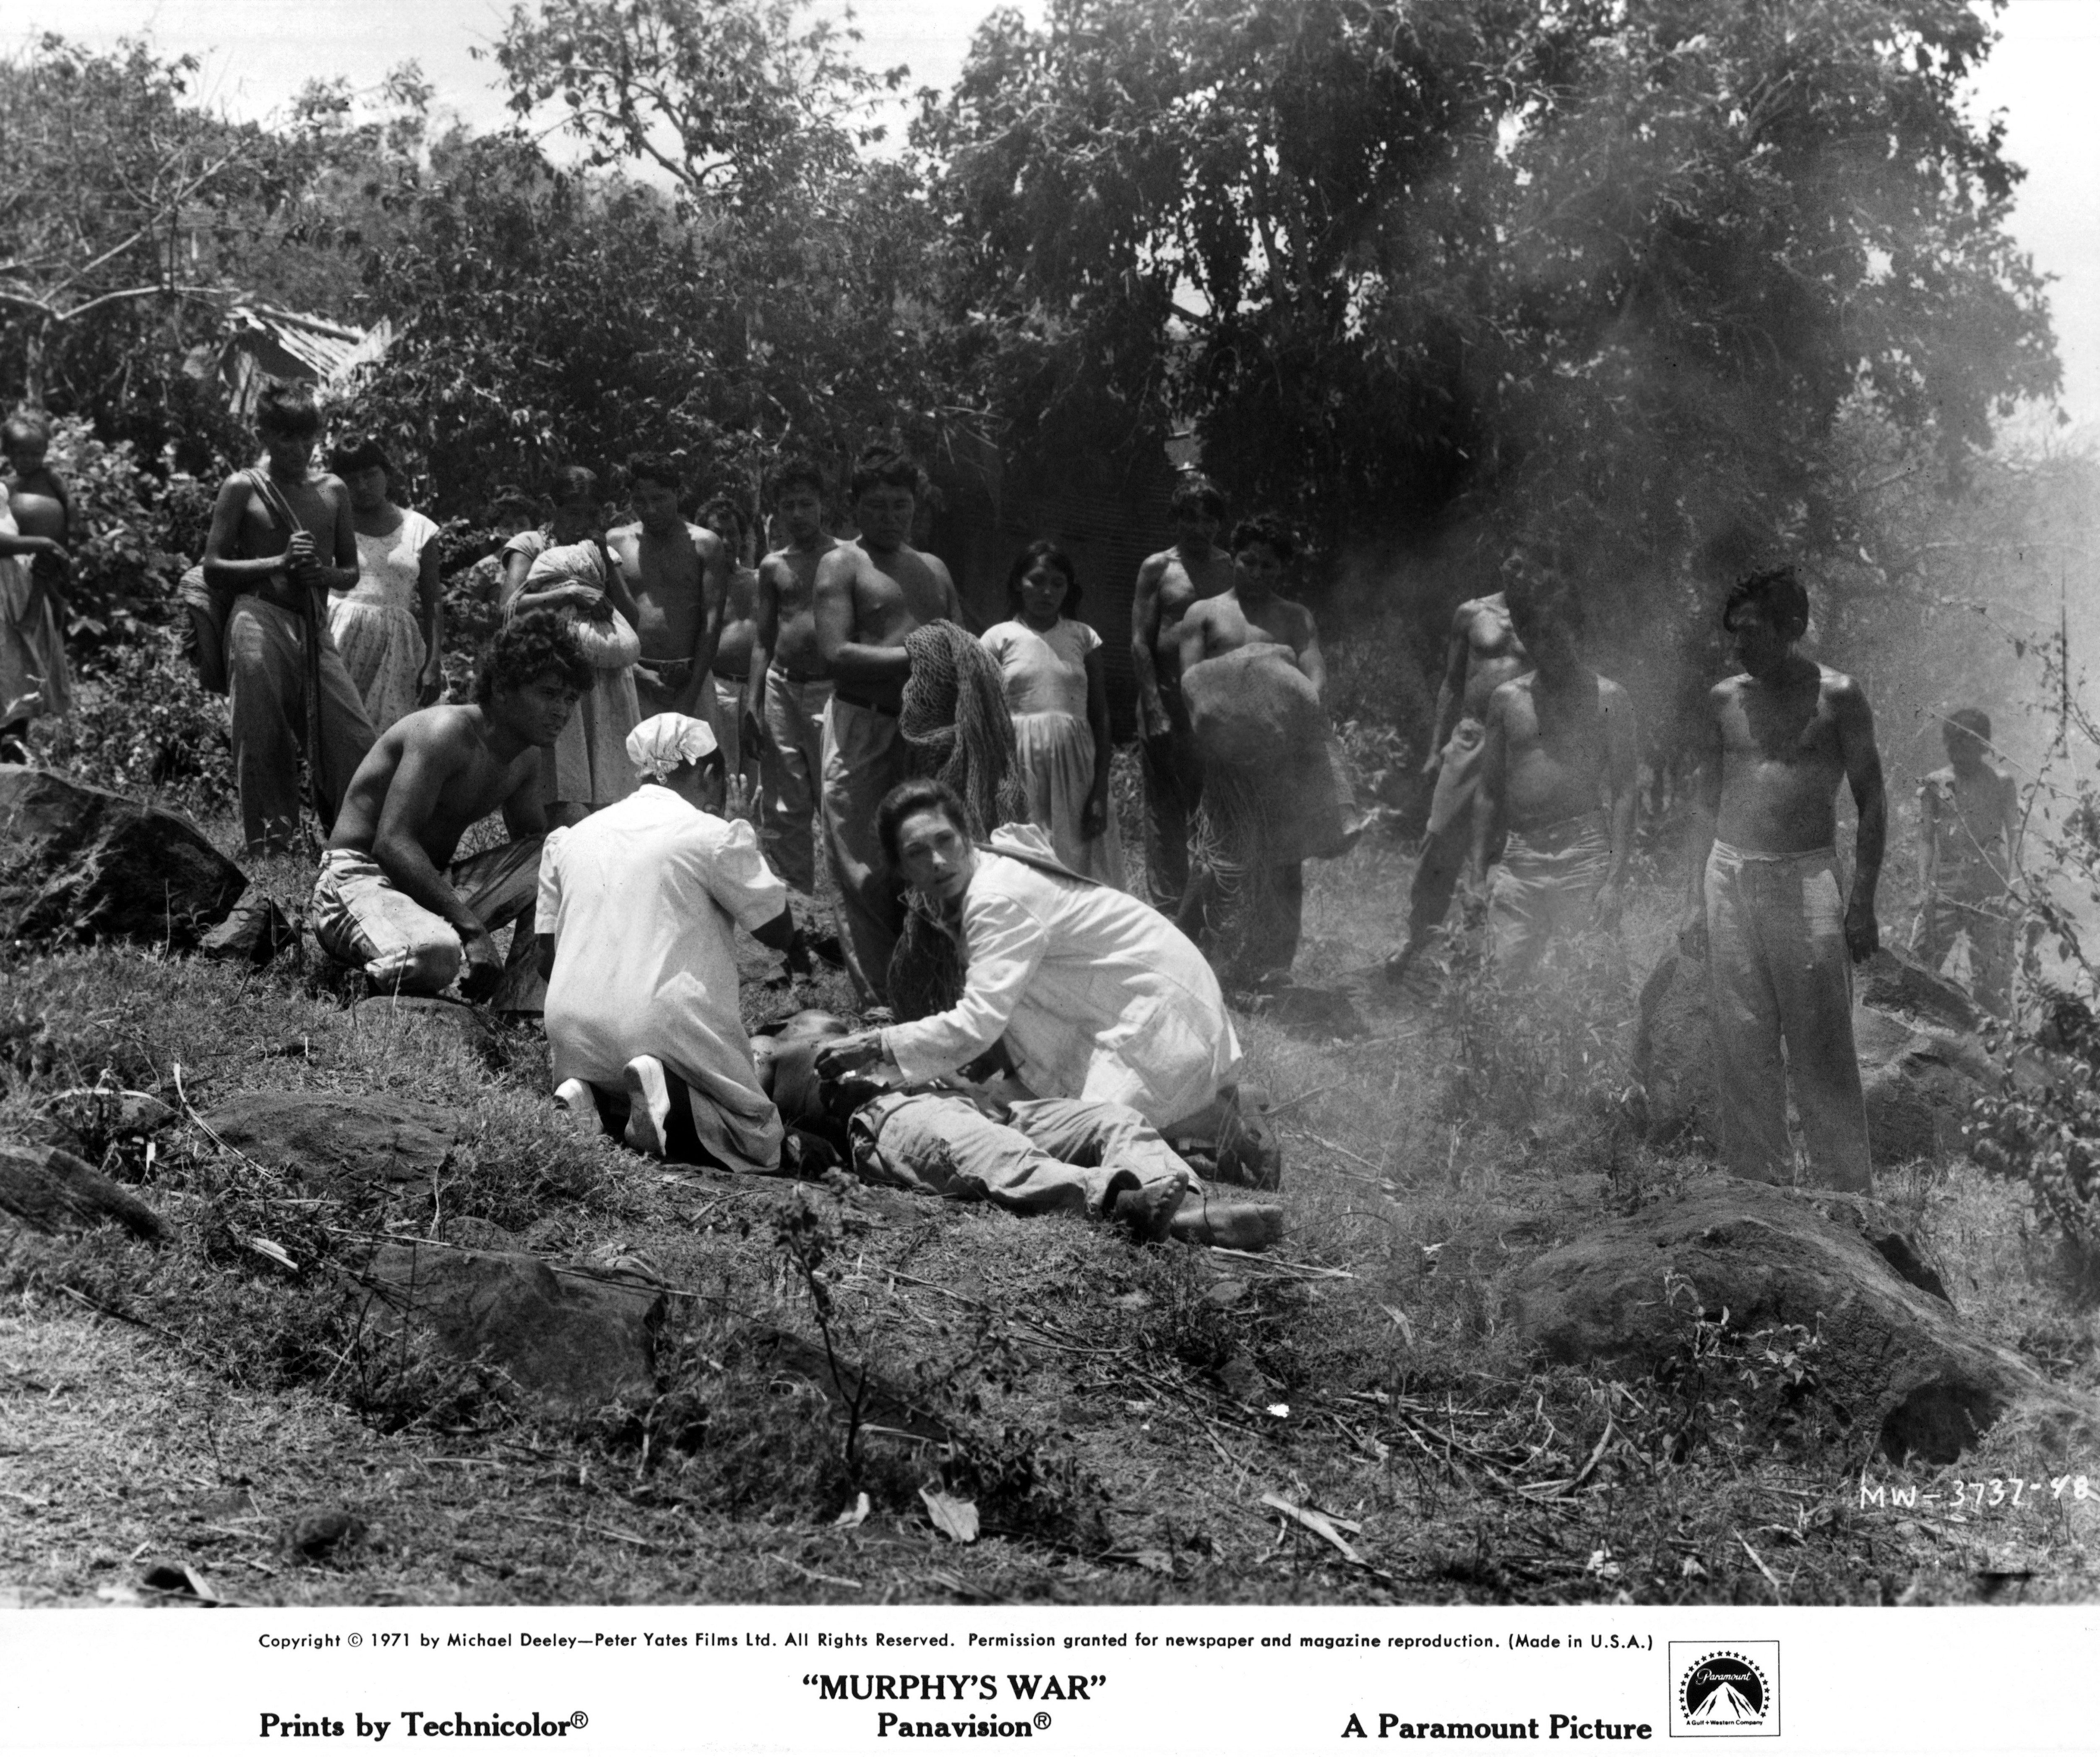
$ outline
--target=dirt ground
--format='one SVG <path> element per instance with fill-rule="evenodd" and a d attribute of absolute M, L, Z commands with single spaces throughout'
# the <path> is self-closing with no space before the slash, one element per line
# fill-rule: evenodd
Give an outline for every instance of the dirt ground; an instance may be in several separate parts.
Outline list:
<path fill-rule="evenodd" d="M 391 1094 L 459 1111 L 465 1138 L 433 1187 L 319 1203 L 183 1125 L 155 1145 L 112 1141 L 105 1162 L 180 1229 L 160 1251 L 114 1235 L 0 1234 L 0 1602 L 317 1603 L 1950 1602 L 2090 1600 L 2100 1460 L 2051 1458 L 2038 1435 L 2008 1427 L 1946 1470 L 1773 1439 L 1750 1343 L 1688 1331 L 1685 1372 L 1632 1383 L 1541 1366 L 1506 1324 L 1500 1289 L 1515 1266 L 1700 1169 L 1642 1147 L 1610 1121 L 1609 1093 L 1624 1078 L 1622 1019 L 1497 1041 L 1502 1077 L 1525 1054 L 1546 1070 L 1520 1105 L 1483 1101 L 1480 1023 L 1431 989 L 1396 998 L 1352 983 L 1397 937 L 1410 865 L 1397 845 L 1375 843 L 1310 872 L 1303 982 L 1355 993 L 1361 1036 L 1246 1019 L 1247 1075 L 1271 1094 L 1288 1154 L 1286 1243 L 1265 1259 L 1179 1246 L 1143 1250 L 1099 1224 L 1012 1216 L 855 1187 L 677 1172 L 566 1131 L 551 1111 L 537 1034 L 506 1029 L 491 1053 L 358 1025 L 333 993 L 288 968 L 249 973 L 126 946 L 0 956 L 0 1136 L 22 1137 L 55 1092 L 108 1076 L 201 1111 L 243 1088 Z M 656 1394 L 555 1421 L 488 1372 L 429 1358 L 372 1334 L 350 1279 L 376 1240 L 452 1236 L 469 1219 L 501 1225 L 549 1258 L 599 1272 L 638 1265 L 673 1292 L 656 1350 Z M 2071 1300 L 2021 1190 L 1957 1163 L 1907 1168 L 1882 1189 L 1950 1269 L 1963 1311 L 2071 1387 L 2100 1385 L 2093 1316 Z M 803 990 L 751 984 L 748 1018 L 843 997 L 834 978 Z M 1637 971 L 1663 943 L 1665 905 L 1652 891 L 1628 924 Z M 932 1495 L 974 1505 L 982 1535 L 960 1543 L 938 1527 Z M 310 870 L 285 861 L 255 874 L 271 893 L 297 899 Z"/>

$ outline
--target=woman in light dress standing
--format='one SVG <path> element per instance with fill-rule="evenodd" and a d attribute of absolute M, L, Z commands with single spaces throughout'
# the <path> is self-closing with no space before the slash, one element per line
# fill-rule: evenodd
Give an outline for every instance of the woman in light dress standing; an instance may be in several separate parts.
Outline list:
<path fill-rule="evenodd" d="M 376 438 L 351 435 L 332 447 L 329 465 L 348 488 L 359 555 L 360 579 L 351 592 L 332 599 L 329 618 L 333 638 L 376 734 L 409 713 L 437 701 L 442 691 L 442 588 L 439 575 L 439 527 L 428 517 L 392 503 L 390 462 Z"/>
<path fill-rule="evenodd" d="M 1025 548 L 1010 570 L 1007 597 L 1013 616 L 985 632 L 982 642 L 1001 669 L 1031 821 L 1048 834 L 1058 861 L 1075 873 L 1122 890 L 1124 879 L 1120 840 L 1109 795 L 1110 747 L 1101 636 L 1074 616 L 1081 592 L 1072 561 L 1054 543 L 1042 539 Z"/>
<path fill-rule="evenodd" d="M 45 462 L 50 431 L 39 417 L 20 414 L 5 423 L 3 438 L 11 477 L 0 480 L 0 761 L 26 761 L 29 722 L 36 716 L 64 716 L 72 702 L 72 688 L 63 639 L 71 512 L 64 487 Z"/>

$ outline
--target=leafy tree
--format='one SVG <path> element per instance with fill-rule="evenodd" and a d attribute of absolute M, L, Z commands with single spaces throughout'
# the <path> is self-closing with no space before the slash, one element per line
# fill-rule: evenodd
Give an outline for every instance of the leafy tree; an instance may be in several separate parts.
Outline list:
<path fill-rule="evenodd" d="M 147 394 L 152 365 L 200 332 L 212 310 L 193 302 L 215 299 L 226 290 L 212 241 L 236 187 L 265 148 L 259 130 L 227 126 L 183 101 L 198 64 L 192 56 L 163 62 L 144 43 L 128 42 L 112 55 L 97 55 L 48 35 L 29 59 L 0 64 L 0 138 L 8 143 L 8 192 L 0 200 L 0 370 L 32 403 L 99 409 Z"/>
<path fill-rule="evenodd" d="M 522 122 L 558 105 L 556 124 L 585 144 L 586 168 L 557 172 L 527 136 L 440 143 L 401 238 L 371 257 L 366 282 L 375 306 L 395 315 L 404 334 L 360 408 L 428 461 L 434 485 L 448 504 L 471 504 L 500 482 L 536 479 L 558 460 L 600 463 L 642 446 L 685 453 L 698 475 L 748 485 L 786 442 L 838 456 L 875 429 L 899 429 L 924 442 L 955 416 L 955 337 L 930 288 L 938 271 L 939 231 L 911 168 L 861 156 L 877 130 L 867 103 L 902 75 L 862 70 L 849 53 L 855 37 L 784 3 L 551 0 L 535 11 L 517 9 L 496 51 Z M 645 185 L 618 174 L 629 166 L 650 176 Z"/>
<path fill-rule="evenodd" d="M 1052 0 L 1043 29 L 1003 12 L 983 26 L 955 91 L 926 104 L 914 138 L 944 168 L 939 194 L 964 260 L 954 294 L 986 323 L 977 365 L 1025 439 L 1051 449 L 1083 436 L 1135 447 L 1193 421 L 1211 469 L 1241 498 L 1281 500 L 1327 536 L 1432 540 L 1460 531 L 1538 525 L 1577 541 L 1626 630 L 1652 637 L 1657 611 L 1688 615 L 1696 580 L 1779 543 L 1836 554 L 1848 538 L 1843 510 L 1820 487 L 1833 424 L 1856 400 L 1934 449 L 1942 475 L 1988 441 L 1992 414 L 2058 382 L 2041 281 L 2004 231 L 2017 178 L 1996 126 L 1972 127 L 1959 108 L 1962 81 L 1989 47 L 1989 28 L 1961 0 Z"/>

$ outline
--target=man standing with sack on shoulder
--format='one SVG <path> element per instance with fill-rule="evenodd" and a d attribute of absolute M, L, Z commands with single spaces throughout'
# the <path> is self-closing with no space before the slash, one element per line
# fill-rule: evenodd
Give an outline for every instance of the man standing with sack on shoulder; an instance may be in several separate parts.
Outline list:
<path fill-rule="evenodd" d="M 204 560 L 207 583 L 236 593 L 224 631 L 232 746 L 246 849 L 251 854 L 288 851 L 299 831 L 298 757 L 308 759 L 313 804 L 325 835 L 345 790 L 375 738 L 360 696 L 333 645 L 324 611 L 328 592 L 351 589 L 359 578 L 358 552 L 347 489 L 338 478 L 308 473 L 321 422 L 311 393 L 302 386 L 271 382 L 258 398 L 254 423 L 267 463 L 228 477 L 218 490 Z"/>

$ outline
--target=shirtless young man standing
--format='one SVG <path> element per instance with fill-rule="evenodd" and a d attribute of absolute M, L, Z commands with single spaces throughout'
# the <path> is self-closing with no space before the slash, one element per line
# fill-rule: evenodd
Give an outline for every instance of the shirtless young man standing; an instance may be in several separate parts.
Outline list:
<path fill-rule="evenodd" d="M 1169 915 L 1177 911 L 1189 879 L 1188 822 L 1200 796 L 1201 769 L 1180 687 L 1181 623 L 1191 605 L 1230 590 L 1233 575 L 1232 558 L 1216 546 L 1226 516 L 1226 502 L 1214 484 L 1193 475 L 1177 485 L 1170 500 L 1170 516 L 1177 535 L 1174 546 L 1146 558 L 1138 573 L 1132 611 L 1133 671 L 1137 683 L 1141 764 L 1146 809 L 1147 884 L 1154 903 Z"/>
<path fill-rule="evenodd" d="M 636 603 L 642 658 L 634 674 L 642 716 L 669 711 L 705 720 L 708 676 L 721 636 L 731 567 L 729 548 L 713 532 L 682 518 L 677 467 L 668 460 L 642 454 L 629 460 L 630 500 L 638 517 L 607 532 L 607 543 L 617 570 Z"/>
<path fill-rule="evenodd" d="M 1326 672 L 1312 612 L 1278 592 L 1295 550 L 1295 539 L 1280 520 L 1268 514 L 1241 522 L 1232 534 L 1233 585 L 1224 594 L 1191 604 L 1180 623 L 1178 676 L 1203 661 L 1253 644 L 1271 642 L 1287 647 L 1317 695 L 1324 698 Z M 1238 965 L 1251 980 L 1288 971 L 1297 950 L 1303 909 L 1303 863 L 1294 861 L 1270 866 L 1255 893 L 1260 903 L 1247 926 Z M 1198 938 L 1209 907 L 1206 886 L 1191 885 L 1180 916 L 1183 931 Z"/>
<path fill-rule="evenodd" d="M 1971 991 L 1979 1004 L 2001 1017 L 2010 1015 L 2018 909 L 2010 889 L 2019 839 L 2019 790 L 2015 780 L 1990 761 L 1992 725 L 1987 712 L 1965 707 L 1946 716 L 1941 731 L 1950 766 L 1928 774 L 1920 789 L 1920 911 L 1913 927 L 1911 950 L 1929 967 L 1937 971 L 1961 936 L 1968 939 Z"/>
<path fill-rule="evenodd" d="M 1432 752 L 1422 772 L 1437 776 L 1431 810 L 1411 889 L 1406 941 L 1383 966 L 1386 980 L 1398 983 L 1448 913 L 1456 883 L 1472 852 L 1474 812 L 1487 706 L 1497 688 L 1530 668 L 1530 663 L 1511 625 L 1503 592 L 1461 602 L 1454 613 L 1448 638 L 1445 671 L 1439 692 Z"/>
<path fill-rule="evenodd" d="M 1728 1169 L 1745 1178 L 1789 1182 L 1793 1168 L 1785 1116 L 1790 1082 L 1814 1183 L 1829 1188 L 1872 1191 L 1866 1118 L 1852 1028 L 1851 963 L 1871 957 L 1880 944 L 1873 903 L 1886 838 L 1886 798 L 1870 706 L 1857 682 L 1793 650 L 1809 621 L 1807 596 L 1790 567 L 1753 575 L 1730 592 L 1723 617 L 1744 671 L 1710 691 L 1696 822 L 1690 908 L 1680 938 L 1708 956 L 1719 1143 Z M 1848 782 L 1858 811 L 1854 872 L 1849 899 L 1843 896 L 1834 846 L 1836 790 Z"/>
<path fill-rule="evenodd" d="M 1471 865 L 1484 870 L 1489 848 L 1498 831 L 1507 831 L 1507 844 L 1489 887 L 1489 931 L 1493 963 L 1506 981 L 1529 976 L 1553 939 L 1590 928 L 1617 934 L 1634 822 L 1639 748 L 1630 699 L 1623 688 L 1582 664 L 1575 645 L 1582 622 L 1580 601 L 1564 581 L 1524 575 L 1513 578 L 1503 594 L 1512 627 L 1538 669 L 1498 686 L 1487 702 Z"/>
<path fill-rule="evenodd" d="M 545 820 L 540 794 L 538 746 L 554 744 L 593 673 L 555 611 L 526 612 L 502 627 L 483 657 L 474 704 L 435 706 L 404 716 L 380 737 L 352 779 L 312 893 L 311 916 L 316 937 L 331 955 L 363 971 L 382 992 L 435 995 L 457 979 L 470 1001 L 487 997 L 505 972 L 490 935 L 513 920 L 519 922 L 510 962 L 523 986 L 535 986 L 532 918 Z M 466 829 L 500 806 L 512 840 L 455 865 L 452 858 Z"/>
<path fill-rule="evenodd" d="M 285 851 L 298 834 L 298 762 L 302 751 L 315 775 L 316 804 L 329 819 L 375 738 L 360 698 L 328 632 L 327 593 L 352 590 L 360 575 L 348 490 L 337 476 L 309 473 L 321 418 L 310 390 L 303 386 L 272 382 L 258 398 L 254 421 L 267 463 L 226 478 L 215 502 L 203 562 L 208 583 L 237 592 L 225 628 L 232 741 L 246 848 L 250 853 Z"/>
<path fill-rule="evenodd" d="M 814 618 L 819 658 L 836 681 L 826 717 L 821 764 L 823 826 L 832 871 L 843 896 L 848 971 L 863 1000 L 880 1000 L 902 918 L 902 880 L 889 870 L 876 827 L 876 810 L 886 794 L 906 777 L 907 751 L 898 720 L 911 663 L 904 642 L 915 630 L 937 619 L 963 621 L 956 589 L 943 563 L 909 546 L 922 478 L 917 464 L 900 451 L 877 444 L 861 452 L 849 481 L 852 509 L 861 534 L 856 544 L 836 545 L 818 562 L 814 584 Z"/>
<path fill-rule="evenodd" d="M 763 559 L 758 570 L 752 686 L 765 735 L 761 744 L 762 812 L 761 844 L 769 862 L 792 889 L 808 897 L 816 890 L 813 824 L 822 770 L 823 722 L 833 687 L 818 642 L 814 592 L 818 566 L 839 546 L 823 528 L 827 479 L 818 465 L 807 459 L 789 459 L 772 473 L 770 498 L 787 540 Z"/>

